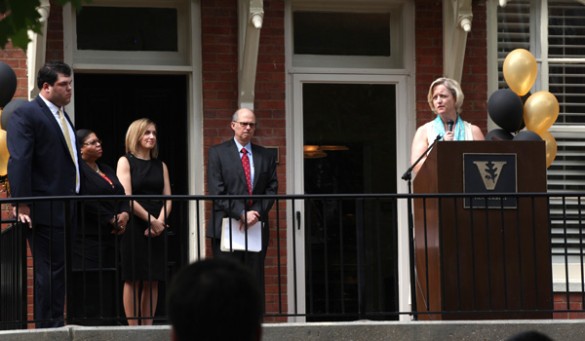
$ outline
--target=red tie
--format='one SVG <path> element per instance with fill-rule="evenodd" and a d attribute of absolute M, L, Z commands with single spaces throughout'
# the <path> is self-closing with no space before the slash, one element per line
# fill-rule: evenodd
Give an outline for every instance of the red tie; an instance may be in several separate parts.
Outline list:
<path fill-rule="evenodd" d="M 251 196 L 252 192 L 251 171 L 249 158 L 247 154 L 248 153 L 246 149 L 242 148 L 241 152 L 243 154 L 241 158 L 242 163 L 245 175 L 249 194 L 250 194 Z"/>

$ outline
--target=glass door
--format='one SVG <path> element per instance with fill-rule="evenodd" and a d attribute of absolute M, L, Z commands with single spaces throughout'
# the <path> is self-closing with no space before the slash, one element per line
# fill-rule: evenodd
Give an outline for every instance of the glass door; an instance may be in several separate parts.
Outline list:
<path fill-rule="evenodd" d="M 304 200 L 304 226 L 305 302 L 308 321 L 371 319 L 395 319 L 386 313 L 397 311 L 397 230 L 390 228 L 396 225 L 396 203 L 390 199 L 354 200 L 324 199 Z M 364 83 L 335 83 L 316 82 L 302 84 L 303 185 L 305 194 L 337 194 L 396 193 L 397 144 L 396 133 L 396 84 Z"/>

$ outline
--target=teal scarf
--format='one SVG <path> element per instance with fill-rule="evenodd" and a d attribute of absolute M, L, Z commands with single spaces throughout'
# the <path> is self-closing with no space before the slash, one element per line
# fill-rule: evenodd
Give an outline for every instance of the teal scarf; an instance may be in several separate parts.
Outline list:
<path fill-rule="evenodd" d="M 460 116 L 457 116 L 457 119 L 455 123 L 453 128 L 454 136 L 455 141 L 465 141 L 465 132 L 464 123 Z M 435 133 L 444 136 L 446 132 L 445 130 L 444 123 L 439 115 L 433 120 L 433 126 Z"/>

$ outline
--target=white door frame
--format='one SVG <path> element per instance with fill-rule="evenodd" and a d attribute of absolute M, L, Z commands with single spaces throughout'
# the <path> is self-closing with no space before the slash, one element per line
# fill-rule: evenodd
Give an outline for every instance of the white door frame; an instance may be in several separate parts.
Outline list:
<path fill-rule="evenodd" d="M 287 126 L 287 194 L 304 194 L 303 121 L 303 105 L 302 88 L 304 83 L 370 84 L 392 84 L 396 86 L 396 129 L 395 134 L 397 150 L 396 155 L 396 174 L 402 174 L 409 165 L 411 140 L 415 125 L 415 113 L 411 93 L 411 79 L 405 75 L 340 74 L 318 74 L 300 73 L 291 75 L 289 91 L 290 97 L 286 118 Z M 293 211 L 291 202 L 286 203 L 288 215 L 287 222 L 287 261 L 288 301 L 289 313 L 295 313 L 302 314 L 306 313 L 305 264 L 304 206 L 301 200 L 297 200 Z M 403 199 L 397 204 L 399 229 L 397 232 L 398 250 L 399 312 L 410 311 L 410 290 L 409 253 L 407 208 L 406 203 Z M 397 180 L 397 193 L 407 193 L 407 186 L 398 176 Z M 301 322 L 306 319 L 291 317 L 290 321 Z M 298 211 L 300 215 L 300 222 L 296 221 Z M 294 238 L 296 250 L 293 250 L 293 238 Z"/>

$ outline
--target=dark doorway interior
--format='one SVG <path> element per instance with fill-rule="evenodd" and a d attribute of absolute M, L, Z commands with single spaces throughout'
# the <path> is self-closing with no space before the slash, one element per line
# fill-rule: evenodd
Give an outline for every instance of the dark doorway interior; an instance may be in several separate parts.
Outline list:
<path fill-rule="evenodd" d="M 187 76 L 181 75 L 150 75 L 88 74 L 76 73 L 74 81 L 75 109 L 75 125 L 77 129 L 86 128 L 95 131 L 102 140 L 104 153 L 101 160 L 115 169 L 118 158 L 124 154 L 124 141 L 127 128 L 132 121 L 144 117 L 150 118 L 157 124 L 159 151 L 159 158 L 168 165 L 172 194 L 188 194 L 188 118 L 187 114 L 188 84 Z M 188 203 L 175 201 L 170 218 L 170 227 L 168 237 L 168 273 L 169 279 L 179 267 L 187 262 L 188 220 Z M 165 293 L 164 284 L 160 287 L 157 316 L 163 315 L 165 308 L 164 299 Z M 123 311 L 119 310 L 112 315 L 124 317 Z M 114 294 L 121 298 L 121 292 Z"/>
<path fill-rule="evenodd" d="M 126 130 L 130 123 L 138 118 L 147 117 L 157 123 L 159 150 L 159 158 L 168 165 L 173 194 L 188 194 L 187 161 L 187 76 L 151 75 L 116 75 L 94 74 L 75 74 L 75 128 L 87 128 L 95 131 L 104 140 L 102 161 L 114 167 L 119 157 L 124 154 L 124 142 Z"/>
<path fill-rule="evenodd" d="M 396 201 L 388 199 L 362 200 L 358 206 L 353 199 L 341 200 L 307 200 L 305 204 L 306 222 L 306 249 L 307 317 L 308 321 L 371 319 L 397 319 L 397 315 L 391 313 L 397 311 L 397 254 L 396 231 L 390 227 L 396 226 Z M 306 194 L 396 193 L 396 104 L 396 85 L 382 84 L 303 84 L 303 112 L 305 153 L 304 166 L 304 186 Z M 358 261 L 361 254 L 363 259 L 360 267 Z"/>

